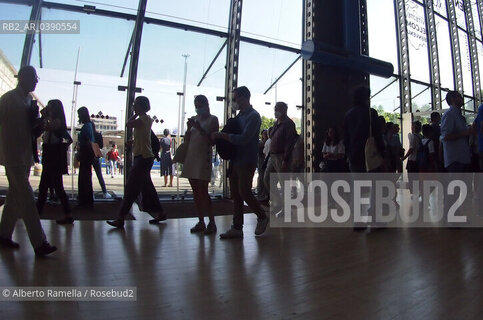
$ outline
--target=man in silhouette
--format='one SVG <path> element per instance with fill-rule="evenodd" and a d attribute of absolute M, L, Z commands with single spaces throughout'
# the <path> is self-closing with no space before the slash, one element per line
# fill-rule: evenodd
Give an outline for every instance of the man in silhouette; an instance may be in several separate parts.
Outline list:
<path fill-rule="evenodd" d="M 4 94 L 0 99 L 0 165 L 5 166 L 6 174 L 9 183 L 9 187 L 5 205 L 0 223 L 0 247 L 14 249 L 20 248 L 19 244 L 11 240 L 11 238 L 18 218 L 23 220 L 31 243 L 37 256 L 43 256 L 54 252 L 57 248 L 48 243 L 41 225 L 35 202 L 33 191 L 29 182 L 30 169 L 34 162 L 34 152 L 32 146 L 34 125 L 38 125 L 38 108 L 36 102 L 32 100 L 30 92 L 34 91 L 38 81 L 36 70 L 31 66 L 27 66 L 20 69 L 18 73 L 18 84 L 16 88 Z"/>

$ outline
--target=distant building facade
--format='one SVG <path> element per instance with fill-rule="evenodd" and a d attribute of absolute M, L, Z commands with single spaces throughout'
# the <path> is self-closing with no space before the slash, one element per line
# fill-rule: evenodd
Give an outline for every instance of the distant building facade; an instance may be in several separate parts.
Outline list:
<path fill-rule="evenodd" d="M 117 118 L 115 117 L 103 118 L 99 117 L 99 119 L 96 115 L 96 117 L 91 118 L 91 120 L 94 124 L 96 128 L 96 130 L 102 133 L 106 132 L 107 131 L 116 131 L 117 129 Z"/>

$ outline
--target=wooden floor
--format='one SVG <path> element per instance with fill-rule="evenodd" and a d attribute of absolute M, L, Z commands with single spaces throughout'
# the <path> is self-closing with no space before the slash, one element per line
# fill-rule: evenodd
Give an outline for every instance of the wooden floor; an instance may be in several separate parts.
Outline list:
<path fill-rule="evenodd" d="M 23 247 L 17 251 L 0 251 L 0 286 L 137 286 L 137 302 L 0 302 L 0 319 L 473 319 L 483 319 L 483 229 L 390 229 L 369 233 L 355 233 L 347 229 L 272 229 L 259 238 L 252 235 L 256 221 L 253 215 L 246 215 L 245 236 L 243 240 L 220 240 L 218 236 L 190 235 L 189 229 L 197 219 L 174 219 L 158 226 L 148 225 L 148 215 L 137 216 L 137 221 L 128 221 L 125 231 L 113 230 L 102 221 L 76 221 L 74 226 L 58 226 L 52 221 L 41 221 L 50 242 L 59 247 L 59 251 L 48 258 L 36 259 L 28 241 L 23 224 L 18 223 L 14 238 Z M 228 216 L 216 217 L 219 231 L 229 227 L 232 219 Z"/>

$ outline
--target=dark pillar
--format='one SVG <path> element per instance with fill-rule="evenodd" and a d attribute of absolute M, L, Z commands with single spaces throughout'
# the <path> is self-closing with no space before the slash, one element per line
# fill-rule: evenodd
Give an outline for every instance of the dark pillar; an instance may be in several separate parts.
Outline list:
<path fill-rule="evenodd" d="M 132 51 L 130 62 L 127 99 L 126 104 L 126 122 L 133 114 L 133 103 L 135 98 L 137 74 L 142 32 L 145 14 L 147 0 L 140 0 L 135 24 Z M 125 164 L 124 187 L 126 184 L 129 172 L 132 166 L 132 150 L 125 149 Z M 132 129 L 125 129 L 125 137 L 126 141 L 132 139 Z"/>
<path fill-rule="evenodd" d="M 352 70 L 335 65 L 330 65 L 304 60 L 304 70 L 303 74 L 304 88 L 304 139 L 306 150 L 306 171 L 310 173 L 318 171 L 318 166 L 323 157 L 321 152 L 328 126 L 337 126 L 341 131 L 345 112 L 351 107 L 350 92 L 359 85 L 369 86 L 369 80 L 368 73 Z M 305 0 L 304 22 L 304 41 L 311 40 L 321 43 L 332 52 L 345 52 L 353 50 L 360 50 L 359 54 L 367 54 L 367 15 L 361 13 L 365 12 L 365 0 L 327 1 Z M 358 38 L 359 45 L 353 40 L 349 39 L 348 35 Z M 350 15 L 356 11 L 356 20 L 347 19 L 349 15 L 354 19 L 354 14 Z M 356 34 L 352 33 L 356 30 Z"/>

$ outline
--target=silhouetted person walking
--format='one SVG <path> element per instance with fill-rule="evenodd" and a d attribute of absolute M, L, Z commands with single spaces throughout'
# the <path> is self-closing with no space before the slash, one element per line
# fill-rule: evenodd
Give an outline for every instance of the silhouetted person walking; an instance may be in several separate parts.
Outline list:
<path fill-rule="evenodd" d="M 32 145 L 32 131 L 34 124 L 37 124 L 38 110 L 37 104 L 32 102 L 32 98 L 29 93 L 35 90 L 38 79 L 35 69 L 29 65 L 20 69 L 18 73 L 18 86 L 5 94 L 0 98 L 0 165 L 5 166 L 6 174 L 9 183 L 9 187 L 0 225 L 0 247 L 18 249 L 20 245 L 11 240 L 16 223 L 19 218 L 23 220 L 36 255 L 41 256 L 54 252 L 57 248 L 47 242 L 36 207 L 32 188 L 29 182 L 30 169 L 34 162 L 34 157 Z"/>
<path fill-rule="evenodd" d="M 204 95 L 197 95 L 194 101 L 197 116 L 190 118 L 187 124 L 188 129 L 185 136 L 185 143 L 188 143 L 188 149 L 182 170 L 181 177 L 188 178 L 193 191 L 193 194 L 199 221 L 195 226 L 190 229 L 191 233 L 204 232 L 204 234 L 211 234 L 216 233 L 217 229 L 212 210 L 211 200 L 208 191 L 208 185 L 211 179 L 212 165 L 212 145 L 210 137 L 212 132 L 217 132 L 219 129 L 218 117 L 210 114 L 210 110 L 208 100 Z M 204 215 L 209 216 L 209 223 L 206 227 L 204 220 Z"/>
<path fill-rule="evenodd" d="M 65 218 L 57 221 L 58 224 L 72 224 L 74 220 L 71 215 L 71 211 L 67 194 L 64 189 L 62 175 L 67 173 L 67 148 L 72 143 L 72 139 L 67 131 L 65 116 L 63 106 L 60 100 L 50 100 L 43 112 L 44 116 L 43 121 L 45 131 L 43 136 L 42 159 L 42 173 L 39 188 L 39 193 L 37 203 L 37 208 L 40 215 L 47 199 L 48 188 L 55 188 L 55 193 L 62 203 L 64 210 Z"/>
<path fill-rule="evenodd" d="M 79 160 L 80 164 L 79 166 L 78 189 L 78 203 L 80 207 L 93 208 L 93 196 L 92 175 L 92 171 L 91 167 L 95 157 L 92 147 L 92 143 L 95 141 L 94 134 L 94 128 L 90 120 L 89 110 L 85 107 L 78 108 L 78 114 L 79 120 L 83 125 L 78 137 L 79 149 Z"/>
<path fill-rule="evenodd" d="M 133 107 L 134 109 L 134 115 L 129 118 L 126 124 L 127 129 L 134 128 L 133 141 L 127 141 L 126 146 L 132 145 L 132 151 L 134 158 L 133 165 L 128 177 L 126 184 L 124 197 L 119 211 L 119 215 L 118 219 L 111 221 L 107 221 L 108 224 L 117 228 L 123 228 L 125 216 L 129 213 L 133 203 L 141 192 L 143 193 L 143 198 L 149 199 L 149 211 L 157 212 L 158 216 L 148 222 L 154 224 L 166 220 L 166 214 L 164 213 L 150 175 L 151 170 L 154 160 L 154 156 L 151 145 L 151 127 L 153 121 L 150 116 L 146 114 L 150 109 L 150 103 L 147 97 L 140 96 L 135 99 Z"/>
<path fill-rule="evenodd" d="M 229 175 L 230 188 L 234 204 L 233 226 L 219 237 L 223 239 L 232 238 L 243 238 L 244 206 L 245 201 L 257 216 L 258 221 L 254 235 L 260 235 L 264 233 L 269 222 L 269 217 L 262 208 L 257 200 L 254 196 L 251 189 L 255 170 L 257 165 L 258 139 L 260 131 L 261 121 L 259 113 L 254 109 L 250 103 L 250 91 L 245 86 L 236 88 L 233 92 L 232 110 L 241 110 L 237 116 L 241 129 L 241 134 L 229 134 L 221 132 L 211 133 L 212 140 L 221 139 L 226 140 L 237 146 L 235 158 L 231 160 L 231 171 Z"/>

